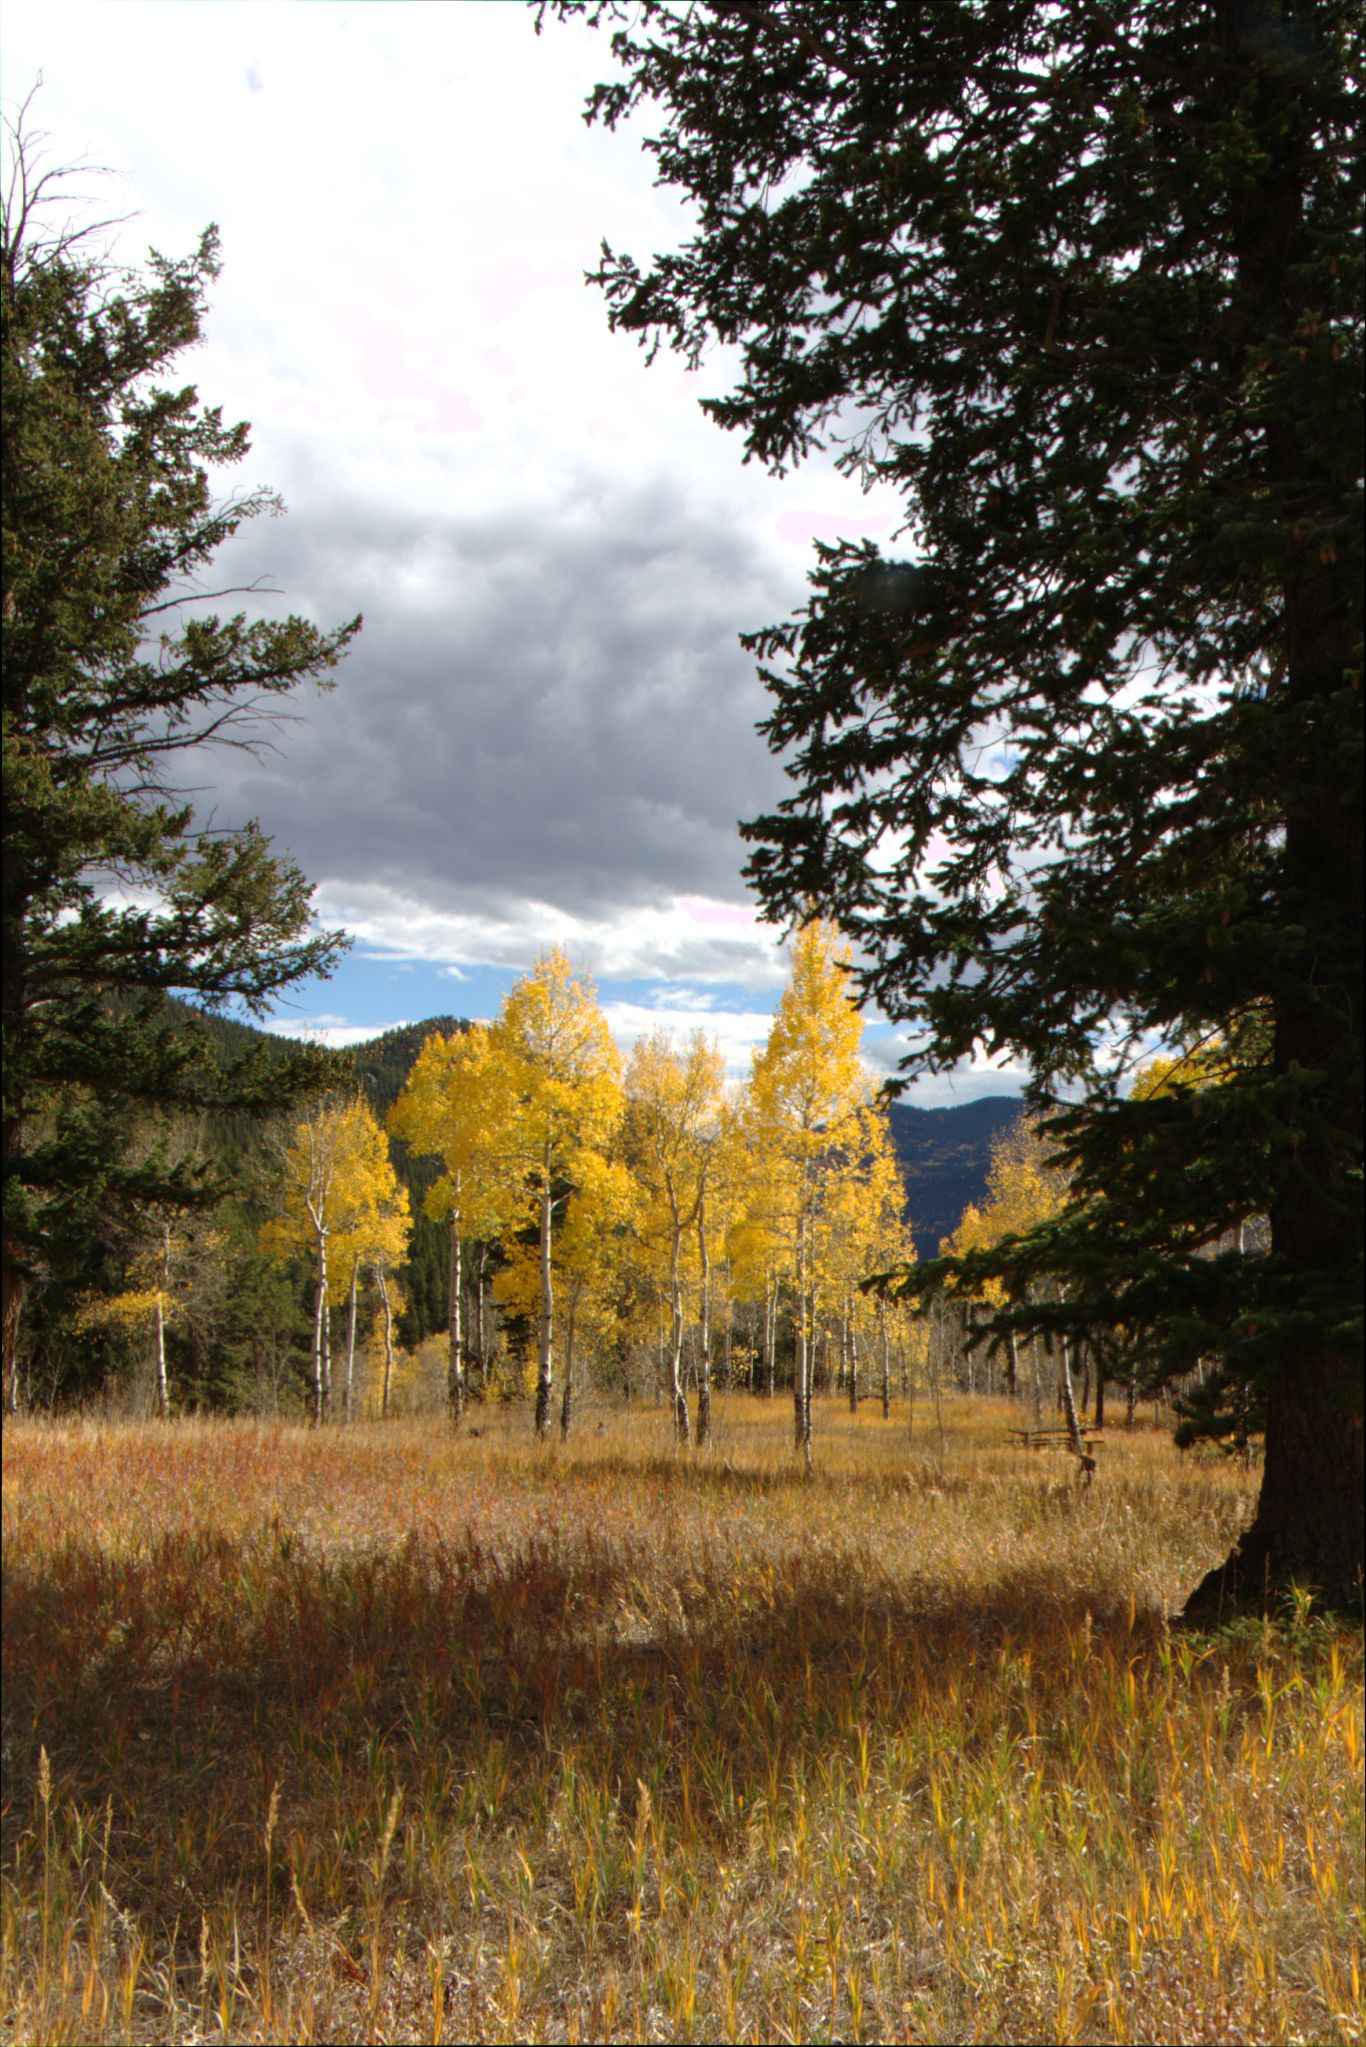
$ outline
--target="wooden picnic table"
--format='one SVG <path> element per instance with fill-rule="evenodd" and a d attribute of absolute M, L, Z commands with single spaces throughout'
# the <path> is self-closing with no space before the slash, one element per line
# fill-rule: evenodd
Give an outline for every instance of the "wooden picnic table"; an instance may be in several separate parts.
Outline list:
<path fill-rule="evenodd" d="M 1065 1427 L 1043 1428 L 1012 1428 L 1009 1433 L 1020 1440 L 1023 1447 L 1036 1448 L 1054 1446 L 1071 1447 L 1071 1432 Z M 1084 1449 L 1089 1451 L 1092 1446 L 1103 1440 L 1103 1432 L 1082 1428 L 1079 1432 Z"/>

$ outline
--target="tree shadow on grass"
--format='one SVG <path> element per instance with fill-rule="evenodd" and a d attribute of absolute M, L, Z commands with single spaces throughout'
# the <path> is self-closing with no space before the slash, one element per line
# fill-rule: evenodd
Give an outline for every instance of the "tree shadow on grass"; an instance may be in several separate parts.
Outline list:
<path fill-rule="evenodd" d="M 812 1780 L 859 1744 L 929 1741 L 964 1766 L 1016 1739 L 1073 1741 L 1097 1711 L 1091 1692 L 1151 1673 L 1172 1653 L 1162 1618 L 1044 1572 L 1008 1574 L 988 1590 L 858 1575 L 838 1552 L 799 1553 L 752 1566 L 681 1564 L 674 1574 L 586 1531 L 574 1547 L 537 1536 L 510 1552 L 411 1537 L 395 1549 L 344 1558 L 313 1555 L 280 1532 L 162 1543 L 118 1559 L 71 1541 L 58 1553 L 13 1559 L 6 1571 L 4 1864 L 11 1871 L 20 1834 L 38 1825 L 39 1751 L 49 1756 L 54 1803 L 93 1819 L 110 1803 L 126 1903 L 148 1924 L 194 1923 L 207 1898 L 260 1899 L 264 1818 L 278 1786 L 281 1839 L 361 1839 L 394 1791 L 458 1840 L 462 1829 L 540 1823 L 568 1768 L 631 1811 L 643 1783 L 662 1814 L 681 1798 L 721 1853 L 758 1799 Z M 1215 1682 L 1211 1669 L 1195 1665 L 1191 1682 Z"/>

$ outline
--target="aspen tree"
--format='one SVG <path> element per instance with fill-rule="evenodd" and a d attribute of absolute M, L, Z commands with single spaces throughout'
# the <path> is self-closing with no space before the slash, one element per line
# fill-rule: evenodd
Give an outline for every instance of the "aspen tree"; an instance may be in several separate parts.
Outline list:
<path fill-rule="evenodd" d="M 795 1283 L 796 1359 L 794 1382 L 794 1435 L 808 1474 L 811 1470 L 811 1388 L 815 1270 L 815 1232 L 822 1172 L 849 1144 L 870 1090 L 858 1056 L 863 1022 L 848 992 L 849 953 L 833 924 L 814 918 L 795 937 L 790 976 L 765 1045 L 755 1054 L 751 1086 L 752 1134 L 777 1169 L 780 1203 Z"/>
<path fill-rule="evenodd" d="M 296 1125 L 293 1141 L 283 1148 L 282 1214 L 263 1223 L 258 1241 L 265 1255 L 282 1259 L 310 1250 L 316 1267 L 312 1366 L 314 1423 L 325 1421 L 331 1402 L 330 1306 L 350 1289 L 360 1261 L 369 1255 L 371 1246 L 406 1248 L 408 1216 L 407 1193 L 397 1185 L 384 1136 L 367 1105 L 360 1100 L 320 1104 Z"/>
<path fill-rule="evenodd" d="M 425 1042 L 388 1117 L 388 1128 L 418 1155 L 442 1158 L 446 1170 L 428 1191 L 423 1204 L 429 1217 L 447 1222 L 450 1236 L 448 1307 L 448 1406 L 452 1425 L 460 1425 L 467 1391 L 466 1348 L 462 1323 L 462 1242 L 471 1234 L 483 1239 L 497 1234 L 509 1217 L 512 1198 L 502 1146 L 502 1077 L 491 1061 L 489 1029 L 480 1023 L 448 1037 L 434 1032 Z"/>
<path fill-rule="evenodd" d="M 189 1239 L 173 1229 L 170 1217 L 162 1216 L 152 1239 L 134 1260 L 128 1276 L 132 1284 L 108 1298 L 87 1298 L 77 1310 L 76 1328 L 119 1327 L 131 1330 L 149 1327 L 152 1331 L 157 1413 L 160 1420 L 170 1419 L 171 1403 L 166 1346 L 167 1326 L 181 1314 L 181 1302 L 177 1299 L 175 1266 L 182 1261 Z"/>
<path fill-rule="evenodd" d="M 678 1055 L 666 1033 L 657 1032 L 636 1042 L 624 1079 L 623 1146 L 642 1193 L 638 1227 L 644 1244 L 656 1247 L 666 1263 L 670 1314 L 669 1387 L 676 1441 L 687 1445 L 691 1432 L 681 1368 L 684 1334 L 684 1266 L 688 1236 L 696 1232 L 702 1311 L 699 1374 L 699 1441 L 705 1441 L 709 1428 L 709 1250 L 705 1203 L 714 1164 L 724 1084 L 724 1065 L 718 1048 L 699 1031 L 692 1034 L 685 1056 Z"/>
<path fill-rule="evenodd" d="M 774 1397 L 776 1376 L 776 1340 L 780 1282 L 784 1263 L 780 1182 L 777 1161 L 763 1149 L 750 1086 L 745 1087 L 732 1109 L 730 1120 L 733 1183 L 727 1241 L 727 1254 L 738 1299 L 756 1304 L 760 1314 L 760 1350 L 765 1397 Z"/>
<path fill-rule="evenodd" d="M 621 1116 L 621 1058 L 597 1003 L 591 978 L 575 972 L 563 952 L 557 947 L 541 956 L 534 971 L 514 984 L 489 1032 L 489 1103 L 496 1120 L 498 1168 L 510 1197 L 518 1196 L 536 1220 L 539 1255 L 539 1328 L 535 1431 L 541 1439 L 549 1434 L 554 1385 L 554 1308 L 553 1249 L 555 1219 L 591 1162 L 606 1156 Z"/>

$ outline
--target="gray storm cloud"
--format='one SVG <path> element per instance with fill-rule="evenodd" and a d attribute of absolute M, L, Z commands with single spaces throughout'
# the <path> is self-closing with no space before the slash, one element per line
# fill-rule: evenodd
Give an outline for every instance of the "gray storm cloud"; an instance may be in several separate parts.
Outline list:
<path fill-rule="evenodd" d="M 783 615 L 793 601 L 779 574 L 733 517 L 695 506 L 658 481 L 625 492 L 584 484 L 552 503 L 442 519 L 392 516 L 355 501 L 297 506 L 287 520 L 244 528 L 227 565 L 244 583 L 261 574 L 284 594 L 272 604 L 333 622 L 363 609 L 367 624 L 326 696 L 301 697 L 273 752 L 260 761 L 229 753 L 214 761 L 215 798 L 226 818 L 255 815 L 312 879 L 400 886 L 436 907 L 496 909 L 529 899 L 590 917 L 676 893 L 740 898 L 738 820 L 773 804 L 784 780 L 753 727 L 767 699 L 735 634 Z"/>

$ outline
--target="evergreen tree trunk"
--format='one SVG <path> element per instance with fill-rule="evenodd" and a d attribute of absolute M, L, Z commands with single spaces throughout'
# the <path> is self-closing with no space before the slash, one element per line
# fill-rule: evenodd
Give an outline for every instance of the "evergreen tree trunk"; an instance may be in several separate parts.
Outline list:
<path fill-rule="evenodd" d="M 1296 982 L 1283 975 L 1274 999 L 1273 1073 L 1319 1082 L 1292 1159 L 1271 1206 L 1271 1252 L 1292 1273 L 1294 1298 L 1334 1297 L 1360 1257 L 1359 1189 L 1352 1187 L 1348 1140 L 1359 1168 L 1362 1133 L 1360 1041 L 1363 994 L 1359 937 L 1363 922 L 1363 797 L 1359 773 L 1329 752 L 1296 762 L 1284 811 L 1283 901 L 1307 929 Z M 1318 1339 L 1313 1349 L 1290 1327 L 1267 1392 L 1263 1479 L 1256 1515 L 1229 1558 L 1194 1589 L 1184 1612 L 1191 1619 L 1263 1601 L 1267 1590 L 1298 1582 L 1336 1609 L 1361 1611 L 1363 1600 L 1363 1439 L 1361 1358 L 1355 1345 Z M 1329 547 L 1317 555 L 1301 549 L 1284 597 L 1285 671 L 1280 686 L 1287 717 L 1321 718 L 1358 663 L 1355 627 Z M 1281 324 L 1319 316 L 1310 286 L 1284 267 L 1284 250 L 1303 229 L 1297 142 L 1286 140 L 1291 170 L 1269 161 L 1259 204 L 1248 204 L 1234 234 L 1241 283 L 1270 307 Z M 1293 419 L 1270 427 L 1265 462 L 1275 484 L 1295 486 L 1305 475 L 1305 450 Z"/>
<path fill-rule="evenodd" d="M 535 1412 L 535 1431 L 538 1439 L 545 1439 L 549 1433 L 553 1395 L 553 1344 L 552 1197 L 549 1159 L 543 1165 L 540 1211 L 540 1297 L 538 1379 Z"/>
<path fill-rule="evenodd" d="M 1220 1613 L 1259 1605 L 1268 1593 L 1297 1582 L 1336 1610 L 1360 1611 L 1363 1585 L 1363 1440 L 1360 1359 L 1348 1345 L 1335 1355 L 1325 1347 L 1306 1355 L 1291 1333 L 1267 1392 L 1263 1478 L 1256 1515 L 1229 1558 L 1201 1581 L 1185 1604 L 1185 1618 L 1200 1621 Z M 1359 1254 L 1354 1206 L 1334 1177 L 1341 1172 L 1336 1134 L 1311 1124 L 1271 1214 L 1272 1255 L 1330 1285 Z M 1359 808 L 1356 821 L 1357 857 L 1350 862 L 1340 821 L 1347 806 L 1341 792 L 1323 794 L 1322 831 L 1297 818 L 1287 830 L 1287 865 L 1324 886 L 1353 892 L 1360 916 Z M 1276 1064 L 1282 1070 L 1332 1067 L 1337 1049 L 1324 1025 L 1323 998 L 1311 991 L 1298 1002 L 1287 996 L 1277 1017 Z M 1342 1109 L 1360 1130 L 1360 1098 L 1345 1088 Z"/>
<path fill-rule="evenodd" d="M 6 1413 L 15 1414 L 18 1406 L 18 1338 L 24 1286 L 23 1274 L 17 1267 L 11 1265 L 7 1255 L 3 1269 L 4 1407 Z"/>
<path fill-rule="evenodd" d="M 3 1358 L 4 1404 L 7 1413 L 17 1412 L 19 1336 L 26 1281 L 19 1243 L 6 1234 L 3 1246 L 3 1256 L 0 1260 L 0 1280 L 3 1290 Z M 19 1156 L 21 1125 L 17 1117 L 6 1117 L 4 1121 L 4 1154 L 7 1165 Z M 9 991 L 10 969 L 7 961 L 5 978 L 7 996 Z"/>

